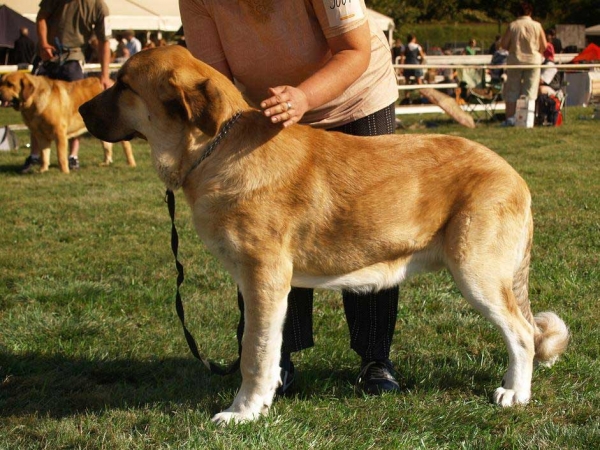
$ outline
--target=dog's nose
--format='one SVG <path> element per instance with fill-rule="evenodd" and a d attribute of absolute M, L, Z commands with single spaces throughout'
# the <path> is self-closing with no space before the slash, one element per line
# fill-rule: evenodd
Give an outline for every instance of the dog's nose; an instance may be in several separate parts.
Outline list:
<path fill-rule="evenodd" d="M 91 103 L 88 101 L 80 106 L 78 110 L 79 110 L 79 112 L 85 120 L 88 115 L 90 111 L 90 108 L 88 104 Z"/>

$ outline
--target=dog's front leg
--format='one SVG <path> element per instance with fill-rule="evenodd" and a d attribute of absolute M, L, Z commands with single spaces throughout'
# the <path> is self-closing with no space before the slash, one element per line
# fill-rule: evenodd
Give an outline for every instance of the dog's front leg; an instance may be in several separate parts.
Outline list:
<path fill-rule="evenodd" d="M 51 145 L 51 141 L 43 136 L 39 136 L 31 132 L 31 150 L 32 154 L 39 154 L 41 157 L 41 167 L 40 172 L 45 172 L 49 170 L 50 159 Z"/>
<path fill-rule="evenodd" d="M 59 132 L 59 134 L 56 140 L 57 148 L 57 155 L 59 167 L 62 173 L 69 173 L 68 158 L 68 145 L 69 143 L 65 132 L 64 134 Z"/>
<path fill-rule="evenodd" d="M 256 420 L 261 414 L 266 414 L 273 400 L 276 388 L 280 385 L 280 369 L 279 365 L 282 340 L 282 330 L 287 307 L 287 298 L 290 288 L 290 277 L 274 278 L 273 273 L 267 273 L 251 281 L 239 284 L 244 298 L 245 312 L 245 327 L 242 342 L 241 370 L 242 376 L 242 384 L 232 404 L 229 408 L 213 417 L 214 422 L 222 424 L 230 422 L 240 422 Z"/>

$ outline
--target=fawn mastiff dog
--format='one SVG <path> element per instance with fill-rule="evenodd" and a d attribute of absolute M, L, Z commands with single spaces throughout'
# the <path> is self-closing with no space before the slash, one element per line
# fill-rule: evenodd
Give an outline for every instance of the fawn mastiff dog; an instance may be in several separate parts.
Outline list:
<path fill-rule="evenodd" d="M 438 135 L 392 135 L 373 137 L 357 137 L 296 125 L 286 129 L 272 123 L 249 105 L 228 78 L 197 60 L 184 48 L 173 46 L 137 53 L 119 71 L 116 84 L 79 108 L 90 132 L 101 139 L 113 142 L 138 136 L 148 140 L 157 174 L 170 190 L 181 188 L 192 211 L 197 234 L 237 281 L 245 299 L 246 324 L 241 359 L 242 385 L 231 406 L 212 419 L 218 422 L 253 420 L 268 411 L 280 380 L 279 363 L 283 326 L 290 286 L 370 291 L 396 285 L 414 272 L 448 268 L 466 300 L 498 328 L 508 348 L 509 364 L 501 386 L 493 394 L 493 401 L 505 407 L 529 401 L 534 360 L 550 365 L 566 349 L 569 333 L 560 317 L 549 311 L 533 316 L 528 296 L 528 280 L 533 228 L 530 193 L 523 179 L 502 158 L 480 144 L 458 137 Z"/>
<path fill-rule="evenodd" d="M 54 80 L 44 76 L 37 76 L 22 72 L 13 72 L 4 75 L 0 81 L 0 102 L 5 106 L 11 106 L 16 110 L 20 111 L 24 122 L 31 132 L 32 146 L 37 146 L 41 153 L 42 159 L 41 171 L 45 173 L 49 169 L 50 150 L 52 141 L 56 141 L 56 146 L 59 166 L 61 171 L 65 173 L 69 173 L 68 160 L 68 139 L 82 135 L 87 131 L 82 118 L 78 111 L 79 106 L 101 92 L 103 88 L 98 78 L 91 77 L 76 81 L 70 82 Z M 134 167 L 136 165 L 130 142 L 124 141 L 123 146 L 128 165 Z M 104 165 L 112 164 L 112 143 L 103 142 L 104 156 Z"/>

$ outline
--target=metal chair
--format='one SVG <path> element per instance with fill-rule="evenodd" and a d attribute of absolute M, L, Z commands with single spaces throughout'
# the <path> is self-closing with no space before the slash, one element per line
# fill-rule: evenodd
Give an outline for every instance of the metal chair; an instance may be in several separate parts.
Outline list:
<path fill-rule="evenodd" d="M 478 124 L 482 119 L 496 120 L 496 112 L 499 102 L 502 98 L 502 79 L 494 80 L 486 84 L 485 74 L 482 70 L 472 69 L 464 69 L 459 76 L 461 80 L 460 84 L 461 92 L 460 94 L 464 108 L 467 112 L 471 113 Z"/>

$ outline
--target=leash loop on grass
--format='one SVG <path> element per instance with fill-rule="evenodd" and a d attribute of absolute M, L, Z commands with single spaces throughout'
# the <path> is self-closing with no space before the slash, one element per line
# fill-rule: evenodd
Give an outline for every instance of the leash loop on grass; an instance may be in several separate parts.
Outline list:
<path fill-rule="evenodd" d="M 238 370 L 240 365 L 240 356 L 231 364 L 226 369 L 207 359 L 199 352 L 197 344 L 194 338 L 185 325 L 185 315 L 180 292 L 180 287 L 184 280 L 184 270 L 183 266 L 178 259 L 178 248 L 179 242 L 178 235 L 175 224 L 175 199 L 173 191 L 167 189 L 165 199 L 168 206 L 169 213 L 171 220 L 171 246 L 175 261 L 177 271 L 176 306 L 177 314 L 181 322 L 186 340 L 192 354 L 199 360 L 209 369 L 211 373 L 223 376 L 231 374 Z"/>

